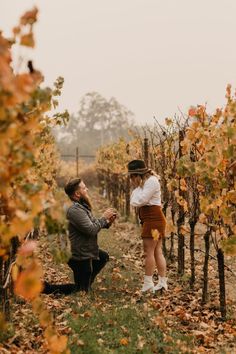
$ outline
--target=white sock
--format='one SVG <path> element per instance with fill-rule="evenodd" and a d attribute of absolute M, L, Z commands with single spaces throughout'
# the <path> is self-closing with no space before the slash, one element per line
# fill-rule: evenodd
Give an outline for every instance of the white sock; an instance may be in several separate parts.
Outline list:
<path fill-rule="evenodd" d="M 152 276 L 144 275 L 144 283 L 153 283 L 153 281 Z"/>

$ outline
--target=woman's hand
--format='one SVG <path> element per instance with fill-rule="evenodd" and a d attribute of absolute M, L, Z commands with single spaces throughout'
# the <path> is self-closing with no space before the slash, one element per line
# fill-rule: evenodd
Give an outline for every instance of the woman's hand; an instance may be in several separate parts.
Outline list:
<path fill-rule="evenodd" d="M 134 188 L 135 188 L 139 187 L 141 182 L 141 178 L 140 175 L 131 175 L 130 178 L 131 182 L 131 186 Z"/>

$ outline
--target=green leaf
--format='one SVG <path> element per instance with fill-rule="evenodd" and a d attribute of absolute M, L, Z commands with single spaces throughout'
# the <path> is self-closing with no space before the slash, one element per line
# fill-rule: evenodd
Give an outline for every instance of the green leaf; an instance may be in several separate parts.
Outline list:
<path fill-rule="evenodd" d="M 232 256 L 236 256 L 236 235 L 234 235 L 225 240 L 223 240 L 221 244 L 223 249 L 225 253 L 226 254 Z"/>

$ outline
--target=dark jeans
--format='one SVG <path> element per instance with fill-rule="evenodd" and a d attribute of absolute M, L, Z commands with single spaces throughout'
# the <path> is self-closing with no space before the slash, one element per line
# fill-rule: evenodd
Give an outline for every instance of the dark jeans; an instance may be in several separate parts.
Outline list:
<path fill-rule="evenodd" d="M 97 260 L 92 260 L 90 259 L 78 261 L 76 260 L 70 259 L 68 263 L 69 267 L 72 269 L 74 276 L 74 281 L 78 289 L 78 290 L 87 291 L 89 290 L 94 280 L 97 275 L 109 260 L 109 256 L 107 252 L 100 250 L 99 251 L 99 259 Z"/>
<path fill-rule="evenodd" d="M 46 281 L 44 284 L 44 288 L 43 293 L 49 294 L 51 293 L 62 294 L 67 295 L 77 291 L 84 291 L 88 292 L 95 278 L 108 261 L 109 257 L 108 253 L 104 251 L 99 249 L 99 260 L 93 260 L 89 259 L 78 261 L 79 260 L 70 259 L 68 263 L 69 267 L 72 269 L 74 276 L 74 284 L 48 284 Z"/>

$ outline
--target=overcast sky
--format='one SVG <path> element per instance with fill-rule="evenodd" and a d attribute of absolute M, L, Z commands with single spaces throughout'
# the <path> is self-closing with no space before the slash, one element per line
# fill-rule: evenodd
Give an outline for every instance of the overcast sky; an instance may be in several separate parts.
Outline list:
<path fill-rule="evenodd" d="M 35 0 L 0 0 L 0 28 L 7 35 L 23 13 L 36 5 L 40 10 L 38 23 L 35 30 L 36 40 L 36 48 L 33 52 L 26 50 L 24 54 L 34 59 L 35 67 L 43 72 L 46 84 L 50 86 L 59 75 L 64 76 L 65 82 L 62 96 L 60 100 L 62 109 L 66 108 L 71 112 L 77 112 L 80 98 L 87 92 L 96 91 L 107 98 L 114 96 L 121 103 L 134 112 L 137 123 L 153 123 L 153 115 L 162 123 L 165 117 L 172 116 L 180 110 L 186 113 L 190 106 L 207 102 L 208 111 L 212 112 L 217 107 L 225 103 L 225 87 L 230 82 L 236 88 L 236 27 L 235 23 L 236 7 L 236 0 Z"/>

